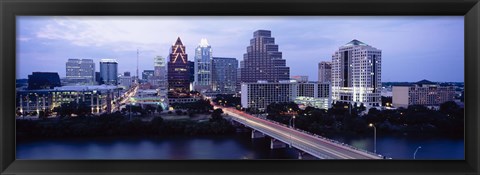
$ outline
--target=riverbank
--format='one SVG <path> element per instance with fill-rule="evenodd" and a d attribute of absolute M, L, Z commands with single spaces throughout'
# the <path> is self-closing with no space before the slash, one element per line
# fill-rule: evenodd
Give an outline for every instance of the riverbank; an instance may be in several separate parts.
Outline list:
<path fill-rule="evenodd" d="M 233 125 L 225 119 L 217 120 L 202 120 L 180 119 L 165 120 L 161 117 L 156 117 L 149 120 L 143 120 L 140 118 L 135 118 L 131 120 L 126 116 L 121 115 L 120 113 L 90 117 L 79 117 L 57 118 L 53 118 L 38 120 L 16 120 L 16 132 L 17 140 L 41 139 L 48 138 L 60 138 L 83 137 L 137 136 L 167 136 L 184 135 L 188 136 L 211 135 L 226 135 L 235 133 L 235 129 Z"/>

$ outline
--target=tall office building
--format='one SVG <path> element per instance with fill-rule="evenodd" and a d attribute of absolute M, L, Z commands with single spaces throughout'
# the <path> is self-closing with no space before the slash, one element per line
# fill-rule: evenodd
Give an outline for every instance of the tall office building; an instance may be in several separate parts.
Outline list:
<path fill-rule="evenodd" d="M 185 48 L 179 37 L 178 37 L 175 43 L 172 45 L 170 54 L 169 55 L 169 60 L 167 68 L 168 70 L 168 87 L 169 91 L 186 92 L 190 91 L 189 74 L 189 66 L 188 59 Z"/>
<path fill-rule="evenodd" d="M 223 94 L 234 94 L 236 93 L 237 85 L 237 76 L 238 62 L 236 58 L 214 57 L 213 56 L 212 63 L 212 88 L 213 92 Z"/>
<path fill-rule="evenodd" d="M 278 52 L 278 45 L 275 44 L 275 38 L 271 37 L 271 31 L 267 30 L 258 30 L 254 32 L 254 38 L 250 39 L 250 44 L 247 48 L 247 53 L 244 54 L 244 60 L 240 64 L 240 83 L 249 82 L 265 81 L 272 82 L 277 82 L 283 80 L 289 80 L 290 76 L 289 69 L 286 65 L 286 60 L 282 58 L 282 52 Z"/>
<path fill-rule="evenodd" d="M 368 107 L 377 106 L 381 106 L 381 50 L 380 50 L 355 39 L 345 45 L 340 47 L 332 56 L 332 101 L 339 101 L 348 102 L 352 104 L 357 103 L 357 105 L 363 104 Z"/>
<path fill-rule="evenodd" d="M 189 79 L 189 88 L 190 90 L 193 89 L 193 84 L 195 77 L 195 66 L 194 61 L 188 61 L 188 65 Z"/>
<path fill-rule="evenodd" d="M 159 87 L 160 90 L 166 90 L 167 88 L 167 65 L 166 60 L 164 57 L 160 56 L 156 56 L 154 59 L 154 76 L 155 82 L 154 80 L 154 85 Z"/>
<path fill-rule="evenodd" d="M 100 64 L 100 75 L 103 82 L 103 84 L 116 85 L 117 85 L 118 71 L 118 64 L 116 60 L 114 59 L 101 59 Z"/>
<path fill-rule="evenodd" d="M 207 91 L 211 90 L 212 78 L 212 49 L 207 40 L 202 38 L 198 46 L 195 51 L 194 66 L 194 80 L 193 89 L 197 91 Z"/>
<path fill-rule="evenodd" d="M 102 80 L 100 72 L 95 72 L 95 80 L 98 85 L 103 84 L 102 81 L 103 83 L 103 78 Z"/>
<path fill-rule="evenodd" d="M 93 60 L 91 59 L 69 59 L 66 63 L 66 79 L 68 83 L 79 84 L 94 84 L 95 82 L 95 64 Z"/>
<path fill-rule="evenodd" d="M 142 80 L 148 81 L 149 80 L 154 76 L 154 70 L 144 70 L 142 73 Z"/>
<path fill-rule="evenodd" d="M 331 76 L 332 72 L 331 65 L 332 67 L 332 62 L 323 61 L 318 64 L 318 81 L 321 82 L 331 82 Z"/>

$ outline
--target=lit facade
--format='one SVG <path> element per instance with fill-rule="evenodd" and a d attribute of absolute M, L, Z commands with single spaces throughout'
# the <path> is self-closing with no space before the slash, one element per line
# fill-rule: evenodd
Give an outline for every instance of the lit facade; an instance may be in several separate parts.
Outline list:
<path fill-rule="evenodd" d="M 213 56 L 212 65 L 212 89 L 214 93 L 225 94 L 234 94 L 236 93 L 237 85 L 237 76 L 238 62 L 236 58 L 214 57 Z"/>
<path fill-rule="evenodd" d="M 94 84 L 95 82 L 95 64 L 93 60 L 91 59 L 69 59 L 66 63 L 66 79 L 68 83 L 73 84 Z"/>
<path fill-rule="evenodd" d="M 290 76 L 289 67 L 286 66 L 286 60 L 282 58 L 282 52 L 279 52 L 279 46 L 275 44 L 275 38 L 271 37 L 271 31 L 267 30 L 258 30 L 254 32 L 254 38 L 250 39 L 250 44 L 247 48 L 247 53 L 244 54 L 244 58 L 240 64 L 240 83 L 250 83 L 259 81 L 278 82 L 284 80 L 289 80 Z"/>
<path fill-rule="evenodd" d="M 437 84 L 433 83 L 419 83 L 409 86 L 392 86 L 392 102 L 394 107 L 402 107 L 406 108 L 410 105 L 438 106 L 443 103 L 449 101 L 454 101 L 455 97 L 455 86 L 441 86 Z"/>
<path fill-rule="evenodd" d="M 330 90 L 330 84 L 326 83 L 309 82 L 305 83 L 299 83 L 295 81 L 282 81 L 277 83 L 265 82 L 261 82 L 254 83 L 242 83 L 241 88 L 241 103 L 243 108 L 251 108 L 258 109 L 263 112 L 269 104 L 277 102 L 294 102 L 298 104 L 309 105 L 320 108 L 324 109 L 328 109 L 331 105 Z M 308 100 L 312 100 L 318 103 L 308 103 Z"/>
<path fill-rule="evenodd" d="M 102 59 L 100 62 L 100 73 L 101 79 L 104 84 L 113 85 L 117 85 L 118 71 L 118 64 L 116 60 L 114 59 Z"/>
<path fill-rule="evenodd" d="M 357 40 L 353 40 L 342 47 L 332 55 L 331 77 L 332 85 L 332 100 L 346 102 L 353 104 L 361 105 L 362 103 L 367 107 L 381 106 L 381 50 L 368 45 Z"/>
<path fill-rule="evenodd" d="M 198 46 L 195 51 L 194 66 L 194 78 L 193 89 L 197 91 L 207 91 L 211 90 L 212 82 L 212 49 L 207 40 L 202 38 Z"/>
<path fill-rule="evenodd" d="M 112 110 L 113 103 L 120 95 L 120 89 L 115 86 L 110 86 L 102 85 L 100 86 L 67 86 L 57 87 L 53 89 L 35 90 L 21 90 L 16 92 L 16 103 L 17 111 L 25 115 L 34 113 L 38 115 L 40 111 L 52 111 L 56 107 L 58 107 L 65 103 L 69 103 L 73 101 L 78 102 L 84 102 L 91 107 L 92 113 L 96 113 L 111 112 Z"/>
<path fill-rule="evenodd" d="M 331 70 L 332 62 L 323 61 L 318 64 L 318 81 L 321 82 L 331 82 Z"/>
<path fill-rule="evenodd" d="M 186 53 L 186 48 L 181 41 L 179 37 L 178 37 L 175 43 L 172 45 L 170 54 L 169 55 L 169 61 L 167 65 L 168 73 L 168 90 L 171 91 L 182 92 L 186 92 L 190 91 L 189 73 L 189 69 L 188 56 Z"/>

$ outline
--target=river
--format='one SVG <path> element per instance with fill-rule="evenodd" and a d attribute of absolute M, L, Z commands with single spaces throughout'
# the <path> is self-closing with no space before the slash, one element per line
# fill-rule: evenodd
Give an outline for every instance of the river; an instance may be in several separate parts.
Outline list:
<path fill-rule="evenodd" d="M 238 133 L 231 136 L 188 136 L 159 138 L 149 137 L 142 138 L 124 137 L 98 138 L 55 139 L 20 142 L 17 145 L 17 159 L 298 159 L 298 152 L 294 149 L 290 148 L 270 149 L 270 143 L 268 138 L 251 139 L 249 133 Z M 426 139 L 427 138 L 397 137 L 385 137 L 379 136 L 377 139 L 377 153 L 396 159 L 413 159 L 413 154 L 417 147 L 421 146 L 416 155 L 416 159 L 453 159 L 460 160 L 464 158 L 464 142 L 460 139 L 434 138 Z M 359 137 L 331 136 L 336 140 L 347 143 L 362 149 L 373 151 L 373 138 L 369 137 Z"/>

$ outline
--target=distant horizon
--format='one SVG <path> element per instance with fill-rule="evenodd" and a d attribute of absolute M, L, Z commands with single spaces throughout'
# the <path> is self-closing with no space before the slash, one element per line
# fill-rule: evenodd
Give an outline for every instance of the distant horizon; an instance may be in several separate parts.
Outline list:
<path fill-rule="evenodd" d="M 422 81 L 420 80 L 416 81 L 383 81 L 380 83 L 415 83 L 419 81 Z M 433 81 L 431 82 L 442 83 L 464 83 L 464 81 L 437 81 Z M 18 78 L 15 80 L 28 80 L 28 78 Z M 65 78 L 67 77 L 58 76 L 61 78 L 59 79 Z M 309 80 L 309 82 L 317 82 L 315 81 Z M 57 73 L 56 71 L 55 73 Z M 132 77 L 134 77 L 133 75 Z"/>
<path fill-rule="evenodd" d="M 261 29 L 270 30 L 290 69 L 290 76 L 305 75 L 309 77 L 309 81 L 317 81 L 318 65 L 319 61 L 331 61 L 332 54 L 341 46 L 355 39 L 382 50 L 382 82 L 415 82 L 425 79 L 436 82 L 464 82 L 464 16 L 421 16 L 341 17 L 337 16 L 299 17 L 136 17 L 93 17 L 17 16 L 17 79 L 25 79 L 33 72 L 57 72 L 61 78 L 65 78 L 65 64 L 68 59 L 93 59 L 96 67 L 95 71 L 99 73 L 99 60 L 107 58 L 117 59 L 119 66 L 119 73 L 129 71 L 132 76 L 136 76 L 136 50 L 140 50 L 139 77 L 144 70 L 153 70 L 153 58 L 158 55 L 168 59 L 169 49 L 172 44 L 179 36 L 186 47 L 189 61 L 193 61 L 195 49 L 202 38 L 206 38 L 212 47 L 214 57 L 231 57 L 241 61 L 254 31 Z"/>

